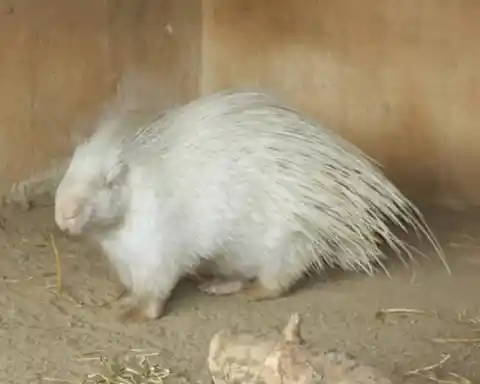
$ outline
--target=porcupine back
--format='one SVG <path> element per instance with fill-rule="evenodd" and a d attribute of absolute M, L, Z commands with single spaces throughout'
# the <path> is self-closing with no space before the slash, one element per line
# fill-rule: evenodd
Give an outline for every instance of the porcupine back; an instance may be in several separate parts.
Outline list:
<path fill-rule="evenodd" d="M 293 110 L 286 107 L 268 94 L 257 92 L 224 91 L 197 100 L 167 113 L 157 121 L 138 130 L 129 147 L 124 153 L 132 161 L 157 167 L 161 157 L 162 169 L 157 176 L 167 182 L 174 180 L 171 187 L 188 202 L 211 194 L 210 204 L 223 207 L 211 217 L 206 217 L 210 211 L 205 207 L 205 228 L 215 227 L 212 220 L 218 219 L 216 229 L 224 226 L 239 233 L 254 215 L 268 227 L 271 217 L 267 211 L 275 211 L 276 217 L 284 217 L 296 239 L 298 261 L 307 267 L 309 263 L 320 269 L 335 265 L 347 270 L 357 270 L 372 274 L 376 263 L 383 267 L 379 243 L 382 238 L 400 256 L 412 257 L 410 246 L 402 242 L 386 224 L 390 221 L 406 230 L 410 228 L 427 236 L 449 271 L 441 250 L 419 211 L 383 174 L 370 158 L 352 144 Z M 313 262 L 311 255 L 312 245 L 318 258 Z M 233 234 L 224 228 L 224 237 Z M 199 205 L 209 205 L 204 200 Z M 227 224 L 226 217 L 232 218 Z"/>

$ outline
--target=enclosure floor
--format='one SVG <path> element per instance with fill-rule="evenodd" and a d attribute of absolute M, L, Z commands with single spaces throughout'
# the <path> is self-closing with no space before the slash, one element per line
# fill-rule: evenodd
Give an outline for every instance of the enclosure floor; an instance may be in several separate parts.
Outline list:
<path fill-rule="evenodd" d="M 321 344 L 326 348 L 342 348 L 400 378 L 403 372 L 439 362 L 445 353 L 451 356 L 439 374 L 456 373 L 480 383 L 480 352 L 476 343 L 435 343 L 432 338 L 476 338 L 475 317 L 479 316 L 480 234 L 480 214 L 437 213 L 428 216 L 429 222 L 444 246 L 454 275 L 450 277 L 436 257 L 418 258 L 419 264 L 407 267 L 392 260 L 389 266 L 391 279 L 382 272 L 373 277 L 334 272 L 327 281 L 312 279 L 286 298 L 261 303 L 246 303 L 241 298 L 213 297 L 202 294 L 189 282 L 182 283 L 175 292 L 164 318 L 149 323 L 125 325 L 117 321 L 115 307 L 108 304 L 118 295 L 117 285 L 110 279 L 102 256 L 96 251 L 59 235 L 53 224 L 51 207 L 40 207 L 26 213 L 13 209 L 6 212 L 1 232 L 3 251 L 0 261 L 0 369 L 0 383 L 81 383 L 83 375 L 100 370 L 99 357 L 129 354 L 158 353 L 154 359 L 173 372 L 169 382 L 209 383 L 206 365 L 208 342 L 214 333 L 227 326 L 269 334 L 279 331 L 294 310 L 304 316 L 303 334 L 307 340 Z M 406 316 L 389 315 L 382 321 L 374 315 L 380 310 L 390 308 L 415 309 L 437 311 L 442 317 L 410 314 Z M 48 233 L 53 231 L 61 260 L 62 292 L 58 295 L 55 262 Z M 472 324 L 464 324 L 456 319 L 466 310 Z M 425 379 L 411 379 L 411 383 L 431 383 Z"/>

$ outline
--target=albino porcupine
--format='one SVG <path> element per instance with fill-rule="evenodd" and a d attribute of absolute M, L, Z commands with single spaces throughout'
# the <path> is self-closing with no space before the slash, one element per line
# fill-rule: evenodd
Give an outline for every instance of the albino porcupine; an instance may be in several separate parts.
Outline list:
<path fill-rule="evenodd" d="M 206 261 L 215 265 L 222 276 L 231 278 L 223 282 L 213 281 L 203 287 L 203 291 L 220 294 L 240 290 L 253 299 L 276 297 L 287 291 L 306 271 L 337 265 L 346 270 L 362 271 L 371 274 L 383 257 L 379 244 L 382 239 L 399 254 L 410 254 L 409 249 L 386 224 L 390 221 L 406 229 L 411 227 L 426 234 L 444 261 L 441 250 L 416 207 L 393 186 L 368 157 L 353 145 L 264 93 L 226 91 L 203 97 L 154 118 L 111 117 L 101 122 L 96 133 L 76 150 L 64 178 L 57 189 L 55 205 L 55 220 L 60 228 L 73 234 L 92 233 L 100 243 L 119 273 L 120 278 L 131 293 L 131 305 L 124 318 L 156 318 L 161 316 L 171 292 L 180 278 Z"/>

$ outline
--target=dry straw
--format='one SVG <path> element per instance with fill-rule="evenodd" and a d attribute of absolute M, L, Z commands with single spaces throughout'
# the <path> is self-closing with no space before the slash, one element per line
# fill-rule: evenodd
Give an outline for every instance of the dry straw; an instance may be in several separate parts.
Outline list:
<path fill-rule="evenodd" d="M 57 292 L 60 294 L 62 291 L 62 279 L 61 268 L 60 257 L 57 246 L 56 245 L 55 239 L 52 233 L 49 233 L 50 242 L 53 253 L 55 257 L 56 270 L 57 284 Z"/>
<path fill-rule="evenodd" d="M 438 372 L 451 358 L 451 354 L 443 354 L 439 362 L 429 365 L 411 370 L 404 374 L 405 377 L 412 376 L 421 377 L 435 383 L 444 384 L 474 384 L 470 380 L 454 372 L 447 372 L 441 379 Z M 392 308 L 390 309 L 381 309 L 375 314 L 375 318 L 384 322 L 386 321 L 388 315 L 407 316 L 418 315 L 420 316 L 434 318 L 443 322 L 467 325 L 477 325 L 476 318 L 471 319 L 467 317 L 465 313 L 458 315 L 452 320 L 440 316 L 438 312 L 406 308 Z M 480 344 L 480 338 L 475 337 L 473 338 L 434 338 L 429 340 L 435 343 L 442 344 L 455 343 L 460 344 L 473 345 L 477 348 Z"/>
<path fill-rule="evenodd" d="M 118 357 L 110 359 L 101 356 L 100 361 L 103 368 L 101 372 L 89 374 L 81 384 L 164 384 L 166 379 L 170 374 L 170 370 L 163 368 L 158 364 L 151 363 L 148 356 L 136 356 L 124 359 Z"/>

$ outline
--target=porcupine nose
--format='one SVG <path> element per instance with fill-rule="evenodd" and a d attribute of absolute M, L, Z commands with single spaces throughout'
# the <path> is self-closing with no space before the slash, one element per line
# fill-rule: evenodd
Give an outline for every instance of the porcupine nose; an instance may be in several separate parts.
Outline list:
<path fill-rule="evenodd" d="M 75 218 L 79 213 L 79 209 L 78 205 L 73 204 L 65 202 L 61 202 L 55 206 L 55 221 L 59 229 L 64 232 L 69 233 L 75 232 L 73 230 L 75 222 Z"/>

